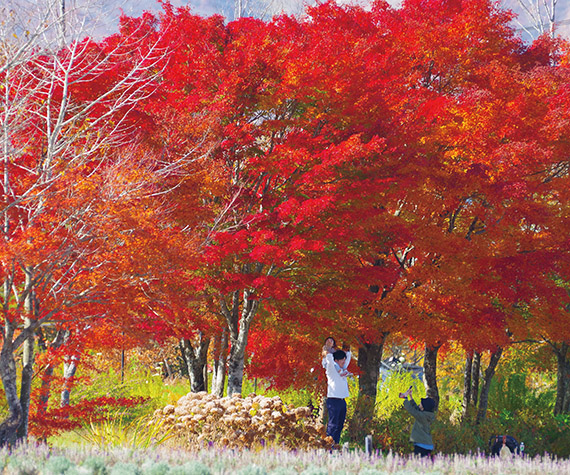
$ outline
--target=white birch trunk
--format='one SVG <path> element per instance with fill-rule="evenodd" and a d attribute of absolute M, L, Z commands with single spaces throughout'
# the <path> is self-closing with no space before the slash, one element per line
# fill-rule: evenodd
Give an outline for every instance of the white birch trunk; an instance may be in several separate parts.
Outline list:
<path fill-rule="evenodd" d="M 228 378 L 228 388 L 227 392 L 228 396 L 235 394 L 241 394 L 243 384 L 245 351 L 247 346 L 250 325 L 257 312 L 259 305 L 259 301 L 250 299 L 252 293 L 248 290 L 243 290 L 243 299 L 240 299 L 241 292 L 234 292 L 232 299 L 232 307 L 230 310 L 224 301 L 222 304 L 222 312 L 226 317 L 230 334 L 230 340 L 231 346 L 227 364 Z M 240 304 L 241 302 L 241 312 L 239 312 Z"/>
<path fill-rule="evenodd" d="M 61 394 L 61 400 L 60 404 L 62 408 L 70 404 L 70 396 L 76 372 L 79 359 L 75 356 L 70 356 L 65 359 L 64 364 L 63 378 L 64 378 L 63 386 Z"/>
<path fill-rule="evenodd" d="M 221 335 L 217 336 L 214 343 L 214 355 L 212 379 L 212 385 L 211 392 L 218 397 L 223 398 L 226 375 L 226 365 L 228 345 L 228 333 L 227 329 L 224 329 Z"/>

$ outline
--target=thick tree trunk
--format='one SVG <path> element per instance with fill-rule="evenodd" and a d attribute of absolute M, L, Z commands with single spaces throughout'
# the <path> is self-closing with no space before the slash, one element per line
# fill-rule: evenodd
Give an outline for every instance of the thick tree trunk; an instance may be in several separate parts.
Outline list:
<path fill-rule="evenodd" d="M 212 378 L 212 385 L 211 392 L 218 397 L 223 397 L 226 374 L 226 363 L 228 347 L 228 333 L 226 329 L 224 329 L 221 334 L 214 339 L 214 350 L 213 352 L 214 356 Z"/>
<path fill-rule="evenodd" d="M 439 392 L 437 382 L 437 356 L 440 345 L 432 347 L 426 344 L 425 348 L 424 365 L 424 383 L 427 392 L 427 396 L 434 399 L 437 411 L 439 404 Z"/>
<path fill-rule="evenodd" d="M 13 344 L 13 329 L 11 324 L 6 320 L 3 344 L 0 353 L 0 374 L 4 389 L 5 396 L 9 412 L 7 418 L 0 423 L 0 447 L 13 445 L 16 441 L 17 430 L 21 423 L 22 419 L 22 409 L 17 390 L 17 375 Z"/>
<path fill-rule="evenodd" d="M 207 365 L 207 355 L 210 342 L 210 339 L 203 337 L 202 333 L 199 333 L 195 347 L 189 339 L 182 339 L 181 343 L 184 353 L 184 358 L 186 362 L 190 379 L 191 391 L 196 393 L 197 392 L 207 391 L 207 384 L 204 378 L 206 363 Z"/>
<path fill-rule="evenodd" d="M 557 359 L 557 388 L 555 405 L 554 410 L 554 415 L 557 415 L 569 412 L 570 400 L 570 363 L 567 358 L 568 354 L 568 344 L 565 342 L 559 347 L 552 346 Z"/>
<path fill-rule="evenodd" d="M 472 374 L 471 378 L 472 384 L 470 395 L 470 402 L 473 407 L 477 407 L 478 403 L 479 391 L 480 378 L 481 372 L 481 353 L 477 352 L 473 355 Z"/>
<path fill-rule="evenodd" d="M 471 406 L 472 375 L 473 357 L 473 353 L 466 352 L 466 356 L 464 370 L 464 384 L 463 388 L 462 409 L 462 419 L 465 420 L 468 416 L 469 410 Z"/>
<path fill-rule="evenodd" d="M 358 382 L 359 388 L 359 397 L 365 396 L 370 398 L 372 401 L 376 401 L 378 381 L 380 366 L 382 359 L 384 343 L 388 334 L 384 333 L 380 342 L 376 343 L 363 343 L 358 350 L 358 366 L 360 369 L 360 374 Z"/>
<path fill-rule="evenodd" d="M 488 406 L 489 391 L 492 379 L 496 371 L 497 366 L 502 354 L 503 348 L 499 348 L 491 354 L 489 365 L 485 371 L 485 373 L 479 401 L 479 405 L 477 413 L 476 423 L 479 424 L 485 420 Z"/>
<path fill-rule="evenodd" d="M 382 358 L 384 342 L 387 334 L 383 334 L 380 342 L 376 343 L 372 343 L 362 342 L 358 350 L 358 365 L 361 371 L 358 382 L 359 388 L 358 396 L 354 410 L 354 414 L 349 423 L 351 438 L 359 441 L 369 433 L 373 420 L 375 409 L 379 371 Z"/>
<path fill-rule="evenodd" d="M 228 362 L 228 386 L 227 393 L 229 397 L 235 394 L 241 394 L 242 390 L 244 370 L 244 363 L 245 351 L 243 348 L 243 342 L 232 342 L 232 348 Z"/>
<path fill-rule="evenodd" d="M 33 368 L 35 359 L 34 348 L 35 339 L 33 334 L 23 343 L 22 365 L 22 369 L 20 391 L 20 402 L 22 410 L 22 420 L 17 432 L 17 436 L 18 440 L 27 439 L 28 433 L 29 410 L 30 404 L 32 384 L 33 374 Z"/>

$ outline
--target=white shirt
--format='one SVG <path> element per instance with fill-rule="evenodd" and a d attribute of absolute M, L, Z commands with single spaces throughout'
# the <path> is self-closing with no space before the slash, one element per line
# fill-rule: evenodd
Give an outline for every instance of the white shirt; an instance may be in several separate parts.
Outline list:
<path fill-rule="evenodd" d="M 349 364 L 351 360 L 351 352 L 347 350 L 345 353 L 346 353 L 346 360 L 343 368 L 341 369 L 347 370 Z M 325 368 L 326 368 L 326 360 L 324 357 L 322 360 L 322 367 Z M 340 368 L 340 366 L 336 369 Z M 332 353 L 333 352 L 329 353 L 332 354 Z"/>
<path fill-rule="evenodd" d="M 325 362 L 325 368 L 328 384 L 327 393 L 327 397 L 332 398 L 341 398 L 343 399 L 349 397 L 349 392 L 347 378 L 340 375 L 335 367 L 334 362 L 333 355 L 329 353 L 326 355 Z M 349 353 L 347 351 L 347 359 Z"/>

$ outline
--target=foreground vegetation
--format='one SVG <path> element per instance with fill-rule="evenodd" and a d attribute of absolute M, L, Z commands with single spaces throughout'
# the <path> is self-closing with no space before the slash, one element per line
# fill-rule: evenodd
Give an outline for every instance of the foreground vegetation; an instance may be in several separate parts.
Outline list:
<path fill-rule="evenodd" d="M 65 449 L 51 449 L 44 445 L 21 447 L 10 452 L 6 450 L 0 451 L 0 471 L 5 474 L 52 474 L 167 475 L 188 475 L 227 474 L 257 475 L 268 474 L 282 475 L 299 473 L 308 475 L 333 474 L 412 474 L 416 473 L 441 474 L 540 474 L 547 473 L 570 474 L 570 462 L 548 457 L 542 457 L 507 460 L 476 455 L 435 456 L 434 461 L 378 452 L 369 456 L 360 451 L 330 453 L 326 451 L 288 451 L 267 449 L 256 451 L 242 450 L 206 449 L 194 452 L 153 448 L 145 450 L 117 449 L 101 449 L 90 446 L 78 446 Z"/>
<path fill-rule="evenodd" d="M 212 419 L 212 414 L 203 414 L 213 420 L 194 421 L 202 410 L 191 410 L 193 417 L 180 413 L 184 424 L 193 423 L 180 437 L 168 419 L 151 421 L 157 412 L 168 414 L 189 399 L 189 383 L 187 378 L 180 376 L 165 378 L 158 365 L 151 364 L 152 356 L 139 350 L 125 354 L 126 367 L 120 369 L 121 355 L 93 355 L 77 372 L 77 385 L 71 390 L 71 407 L 62 419 L 55 417 L 54 412 L 47 413 L 54 423 L 51 434 L 37 432 L 41 427 L 32 425 L 32 440 L 45 438 L 54 453 L 75 453 L 79 442 L 86 445 L 81 451 L 102 451 L 127 447 L 134 452 L 147 450 L 157 446 L 177 452 L 183 449 L 191 452 L 208 447 L 260 450 L 264 447 L 277 450 L 295 450 L 316 449 L 320 446 L 294 437 L 301 426 L 317 425 L 321 384 L 317 382 L 313 388 L 281 390 L 272 389 L 268 380 L 245 380 L 243 397 L 240 401 L 249 411 L 244 420 L 240 417 L 226 423 L 226 418 Z M 570 417 L 563 415 L 552 416 L 554 393 L 552 370 L 535 371 L 532 377 L 524 374 L 524 367 L 531 363 L 522 351 L 507 354 L 490 393 L 488 418 L 482 423 L 466 422 L 461 419 L 461 368 L 452 352 L 439 362 L 443 397 L 433 432 L 438 456 L 487 454 L 489 438 L 495 434 L 508 434 L 525 443 L 527 456 L 531 459 L 552 456 L 565 459 L 570 457 Z M 365 435 L 372 434 L 373 449 L 405 457 L 410 455 L 409 435 L 412 421 L 402 407 L 396 393 L 412 385 L 416 396 L 424 396 L 423 384 L 407 372 L 396 372 L 380 384 L 373 418 L 368 421 L 357 415 L 357 380 L 351 379 L 351 397 L 348 401 L 348 420 L 340 444 L 348 444 L 351 453 L 363 452 Z M 128 407 L 113 407 L 106 413 L 78 413 L 72 409 L 87 401 L 97 401 L 103 397 L 140 400 L 140 404 Z M 265 409 L 248 400 L 254 397 L 252 393 L 268 398 L 279 398 L 279 415 Z M 278 415 L 280 419 L 291 419 L 291 430 L 273 434 L 271 427 Z M 304 412 L 293 417 L 293 408 L 313 407 L 314 421 L 303 422 L 308 415 Z M 246 426 L 242 442 L 231 432 Z M 178 374 L 179 368 L 174 358 L 168 362 L 172 372 Z M 253 426 L 252 421 L 259 422 L 264 410 L 267 414 L 265 425 Z M 212 398 L 212 394 L 191 397 L 195 401 Z M 251 441 L 246 434 L 255 428 L 264 429 L 253 434 Z M 52 411 L 59 411 L 55 398 Z M 232 439 L 232 443 L 223 443 L 224 437 Z M 309 441 L 315 438 L 305 431 Z M 283 429 L 286 425 L 281 421 L 278 426 Z"/>
<path fill-rule="evenodd" d="M 411 420 L 402 410 L 396 392 L 412 383 L 419 396 L 423 390 L 422 383 L 407 373 L 396 373 L 381 384 L 372 422 L 353 417 L 357 404 L 355 379 L 349 401 L 349 419 L 341 441 L 348 448 L 330 453 L 327 449 L 305 450 L 307 446 L 290 444 L 286 450 L 279 438 L 268 443 L 229 447 L 220 440 L 200 438 L 196 428 L 187 444 L 161 420 L 149 424 L 157 410 L 185 405 L 190 400 L 210 399 L 204 393 L 188 397 L 189 384 L 186 378 L 167 378 L 156 368 L 149 364 L 145 352 L 126 353 L 127 366 L 118 371 L 118 360 L 94 355 L 91 364 L 81 367 L 77 377 L 80 383 L 71 391 L 71 401 L 94 400 L 102 396 L 120 398 L 140 398 L 145 403 L 109 412 L 105 421 L 79 423 L 74 430 L 62 430 L 47 438 L 47 443 L 38 443 L 31 437 L 29 444 L 0 450 L 0 473 L 37 475 L 58 474 L 156 475 L 179 474 L 276 474 L 377 474 L 384 473 L 407 474 L 421 473 L 436 474 L 517 474 L 570 473 L 569 447 L 570 441 L 570 421 L 563 416 L 552 417 L 553 391 L 550 372 L 544 371 L 533 385 L 521 376 L 521 364 L 529 361 L 520 354 L 508 354 L 491 393 L 489 416 L 483 425 L 460 424 L 457 417 L 460 404 L 460 370 L 451 352 L 440 363 L 442 392 L 448 396 L 443 399 L 434 432 L 437 454 L 432 461 L 417 459 L 410 455 L 409 433 Z M 268 398 L 279 398 L 290 413 L 290 405 L 297 407 L 315 404 L 315 414 L 319 392 L 308 390 L 277 391 L 270 388 L 268 381 L 254 380 L 244 384 L 244 405 L 253 392 Z M 489 434 L 507 432 L 526 443 L 527 456 L 508 460 L 488 457 L 486 453 Z M 372 432 L 374 445 L 371 455 L 364 452 L 363 436 Z M 260 408 L 259 416 L 266 401 L 258 396 Z M 175 361 L 170 361 L 171 370 L 176 370 Z"/>

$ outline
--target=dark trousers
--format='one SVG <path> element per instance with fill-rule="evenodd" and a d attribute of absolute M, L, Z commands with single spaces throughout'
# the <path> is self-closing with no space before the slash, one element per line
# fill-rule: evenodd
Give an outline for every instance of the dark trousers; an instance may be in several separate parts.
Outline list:
<path fill-rule="evenodd" d="M 339 442 L 341 433 L 345 422 L 347 410 L 346 400 L 339 398 L 327 398 L 326 403 L 329 421 L 327 427 L 327 435 L 331 436 L 337 445 Z"/>
<path fill-rule="evenodd" d="M 422 457 L 427 457 L 431 455 L 432 451 L 418 446 L 416 445 L 414 445 L 414 453 L 415 455 L 419 455 Z"/>

